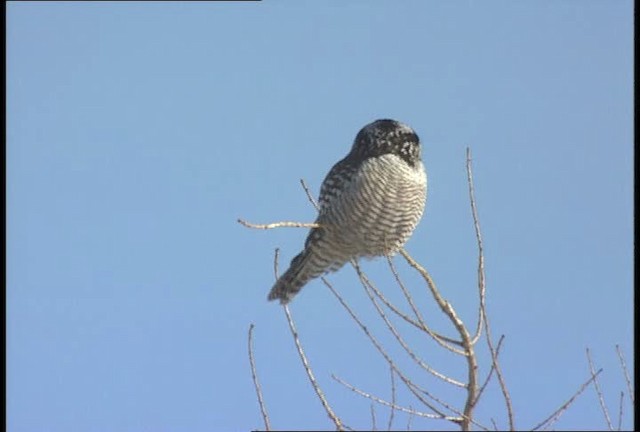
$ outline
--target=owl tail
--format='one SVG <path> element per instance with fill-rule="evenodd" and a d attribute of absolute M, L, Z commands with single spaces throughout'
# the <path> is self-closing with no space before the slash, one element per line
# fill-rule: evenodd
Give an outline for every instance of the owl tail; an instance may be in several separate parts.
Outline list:
<path fill-rule="evenodd" d="M 269 301 L 279 299 L 281 304 L 287 304 L 302 288 L 306 283 L 324 273 L 326 269 L 318 263 L 318 258 L 309 248 L 305 248 L 305 250 L 292 259 L 289 269 L 278 279 L 272 288 L 268 296 Z"/>

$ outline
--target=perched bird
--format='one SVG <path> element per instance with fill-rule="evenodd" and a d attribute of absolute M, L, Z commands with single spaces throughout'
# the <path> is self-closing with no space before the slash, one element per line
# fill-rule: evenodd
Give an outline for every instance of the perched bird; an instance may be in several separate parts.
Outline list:
<path fill-rule="evenodd" d="M 412 128 L 398 121 L 383 119 L 368 124 L 359 131 L 348 155 L 333 166 L 322 183 L 319 199 L 319 214 L 315 222 L 321 227 L 310 229 L 303 251 L 292 259 L 289 269 L 274 283 L 267 300 L 279 299 L 281 304 L 286 304 L 298 293 L 307 282 L 329 271 L 336 271 L 353 258 L 393 255 L 402 247 L 411 235 L 422 216 L 425 207 L 427 184 L 426 172 L 422 162 L 419 138 Z"/>

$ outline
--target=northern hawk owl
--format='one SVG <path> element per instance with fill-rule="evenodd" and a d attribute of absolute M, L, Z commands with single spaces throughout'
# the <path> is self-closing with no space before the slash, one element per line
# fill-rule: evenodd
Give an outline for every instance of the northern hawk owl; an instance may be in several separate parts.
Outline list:
<path fill-rule="evenodd" d="M 321 227 L 311 229 L 305 242 L 303 251 L 293 258 L 289 268 L 277 281 L 268 295 L 268 300 L 279 299 L 282 304 L 288 303 L 301 289 L 310 280 L 330 271 L 336 271 L 353 258 L 394 255 L 408 240 L 422 216 L 425 206 L 427 186 L 426 172 L 422 162 L 419 138 L 412 128 L 398 121 L 383 119 L 368 124 L 359 131 L 347 156 L 334 165 L 325 178 L 321 186 L 319 200 L 319 214 L 315 222 Z"/>

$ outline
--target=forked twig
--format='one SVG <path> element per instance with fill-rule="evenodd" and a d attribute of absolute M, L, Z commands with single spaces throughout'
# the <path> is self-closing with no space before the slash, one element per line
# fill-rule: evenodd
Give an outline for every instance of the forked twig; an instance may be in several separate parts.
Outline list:
<path fill-rule="evenodd" d="M 505 402 L 511 431 L 515 430 L 515 424 L 511 399 L 498 361 L 496 349 L 494 348 L 493 343 L 490 325 L 486 312 L 486 284 L 484 266 L 484 259 L 482 238 L 481 233 L 475 198 L 475 191 L 473 179 L 470 147 L 466 148 L 466 161 L 469 193 L 478 249 L 478 283 L 480 302 L 480 306 L 477 331 L 473 339 L 473 344 L 479 337 L 483 321 L 487 344 L 491 353 L 492 361 Z"/>
<path fill-rule="evenodd" d="M 472 419 L 472 414 L 476 399 L 477 387 L 477 362 L 473 346 L 470 336 L 467 329 L 450 304 L 442 297 L 437 289 L 435 284 L 428 272 L 409 255 L 404 249 L 400 249 L 400 254 L 404 257 L 408 264 L 416 270 L 423 278 L 427 284 L 434 298 L 443 312 L 450 320 L 460 335 L 466 354 L 468 375 L 467 392 L 467 396 L 463 413 L 463 420 L 462 425 L 463 430 L 469 430 Z"/>
<path fill-rule="evenodd" d="M 419 392 L 427 396 L 450 411 L 454 413 L 459 416 L 450 421 L 462 425 L 464 425 L 465 414 L 463 412 L 438 398 L 424 388 L 419 387 L 416 383 L 410 382 L 410 386 Z M 490 430 L 486 426 L 480 423 L 472 418 L 468 418 L 469 423 L 471 423 L 486 431 Z"/>
<path fill-rule="evenodd" d="M 387 317 L 386 315 L 371 293 L 368 288 L 374 284 L 367 278 L 356 263 L 351 263 L 353 264 L 364 287 L 367 295 L 389 330 L 409 356 L 422 368 L 436 377 L 441 379 L 446 382 L 455 386 L 466 388 L 465 384 L 451 378 L 437 371 L 425 363 L 408 345 Z"/>
<path fill-rule="evenodd" d="M 459 354 L 464 355 L 464 353 L 457 350 L 444 344 L 443 341 L 451 343 L 458 346 L 462 346 L 462 342 L 445 336 L 433 331 L 427 326 L 413 300 L 413 298 L 400 278 L 399 274 L 390 256 L 386 256 L 388 263 L 393 274 L 405 297 L 421 326 L 420 329 L 424 331 L 442 346 L 450 351 L 456 352 Z"/>
<path fill-rule="evenodd" d="M 423 398 L 415 390 L 410 381 L 395 364 L 393 360 L 382 346 L 351 308 L 329 282 L 324 277 L 320 277 L 323 282 L 331 291 L 351 317 L 365 334 L 377 350 L 384 358 L 392 369 L 397 373 L 400 378 L 410 391 L 426 406 L 438 414 L 439 418 L 440 418 L 456 422 L 459 420 L 447 416 Z"/>
<path fill-rule="evenodd" d="M 489 430 L 486 427 L 471 418 L 465 418 L 465 414 L 439 399 L 425 389 L 421 388 L 410 380 L 397 366 L 379 342 L 340 295 L 326 279 L 322 276 L 321 281 L 327 286 L 356 323 L 383 357 L 405 385 L 418 400 L 437 414 L 439 419 L 447 420 L 458 425 L 467 423 L 472 423 L 485 430 Z M 448 416 L 428 402 L 425 398 L 421 396 L 421 393 L 425 395 L 448 410 L 458 415 L 459 417 Z"/>
<path fill-rule="evenodd" d="M 611 421 L 608 408 L 606 406 L 602 392 L 600 388 L 599 383 L 595 375 L 594 367 L 589 348 L 587 346 L 586 351 L 586 355 L 588 360 L 590 372 L 594 380 L 594 385 L 598 398 L 601 408 L 607 422 L 609 430 L 614 430 Z"/>
<path fill-rule="evenodd" d="M 405 321 L 421 331 L 429 333 L 432 333 L 432 337 L 436 338 L 436 341 L 440 343 L 440 340 L 448 342 L 461 347 L 461 342 L 435 332 L 428 328 L 424 322 L 420 322 L 415 320 L 404 313 L 388 300 L 378 288 L 373 283 L 368 287 L 370 287 L 378 298 L 394 313 Z M 444 345 L 442 346 L 461 355 L 464 355 L 464 353 L 448 346 Z M 401 289 L 406 290 L 406 289 L 400 280 L 397 280 L 400 285 Z M 392 263 L 391 264 L 392 272 L 397 272 Z M 406 294 L 410 296 L 408 289 Z M 387 257 L 388 261 L 391 258 Z"/>
<path fill-rule="evenodd" d="M 499 431 L 498 425 L 497 424 L 494 418 L 492 416 L 491 420 L 492 424 L 493 424 L 494 428 L 495 431 Z"/>
<path fill-rule="evenodd" d="M 629 396 L 632 404 L 636 403 L 635 402 L 634 397 L 634 391 L 631 382 L 629 374 L 627 368 L 626 363 L 619 345 L 616 345 L 616 349 L 621 365 L 625 378 L 626 383 L 628 388 Z"/>
<path fill-rule="evenodd" d="M 261 387 L 258 380 L 254 358 L 253 351 L 253 331 L 255 326 L 252 322 L 249 327 L 248 336 L 248 350 L 252 377 L 258 400 L 259 405 L 265 426 L 265 430 L 268 431 L 270 430 L 270 424 L 268 414 L 264 402 L 262 394 Z"/>
<path fill-rule="evenodd" d="M 489 372 L 484 382 L 481 386 L 476 397 L 476 404 L 480 399 L 492 376 L 495 369 L 495 365 L 492 361 L 492 364 Z M 502 335 L 499 340 L 496 349 L 496 358 L 499 356 L 500 350 L 505 337 L 506 336 Z"/>
<path fill-rule="evenodd" d="M 321 278 L 391 367 L 392 403 L 388 402 L 364 392 L 334 377 L 338 381 L 353 391 L 378 403 L 391 408 L 388 426 L 391 430 L 395 410 L 409 413 L 409 429 L 414 415 L 431 418 L 447 420 L 461 426 L 463 430 L 469 430 L 472 424 L 488 429 L 473 420 L 473 410 L 495 371 L 506 403 L 511 431 L 515 429 L 511 401 L 498 362 L 498 356 L 504 337 L 502 336 L 494 348 L 486 312 L 485 296 L 486 288 L 482 239 L 474 194 L 470 149 L 467 148 L 466 164 L 470 199 L 478 250 L 478 291 L 480 300 L 476 333 L 472 336 L 449 302 L 442 297 L 428 272 L 403 249 L 399 251 L 405 259 L 423 278 L 441 310 L 449 319 L 460 335 L 460 340 L 449 338 L 429 330 L 411 295 L 402 282 L 390 258 L 388 263 L 412 310 L 416 320 L 403 313 L 390 303 L 360 269 L 356 262 L 352 262 L 367 294 L 390 331 L 413 360 L 426 370 L 450 383 L 466 388 L 467 396 L 463 412 L 459 411 L 419 387 L 399 370 L 390 356 L 328 282 Z M 401 318 L 430 335 L 438 344 L 466 358 L 468 374 L 467 384 L 456 381 L 437 372 L 424 363 L 412 350 L 400 335 L 378 302 L 376 297 Z M 314 375 L 300 341 L 289 307 L 284 305 L 284 310 L 297 350 L 310 382 L 328 415 L 338 430 L 349 429 L 332 410 Z M 482 386 L 478 390 L 477 362 L 474 346 L 479 339 L 484 328 L 492 360 L 491 368 Z M 436 414 L 424 413 L 396 405 L 395 377 L 396 373 L 414 396 Z M 286 227 L 319 228 L 320 224 L 283 221 L 267 224 L 254 224 L 238 218 L 243 226 L 256 229 L 268 229 Z M 252 343 L 253 323 L 249 330 L 249 351 L 252 373 L 266 429 L 270 428 L 255 370 Z M 537 427 L 554 422 L 597 375 L 592 372 L 592 377 L 574 396 Z M 447 415 L 427 401 L 421 394 L 425 395 L 452 412 L 456 413 L 459 417 Z M 303 179 L 300 182 L 309 200 L 315 208 L 320 209 Z M 275 249 L 274 272 L 277 280 L 279 250 Z M 372 426 L 376 428 L 375 406 L 371 405 Z M 629 388 L 630 383 L 623 359 L 619 353 Z M 607 412 L 607 421 L 611 424 Z M 451 346 L 458 345 L 461 349 Z"/>

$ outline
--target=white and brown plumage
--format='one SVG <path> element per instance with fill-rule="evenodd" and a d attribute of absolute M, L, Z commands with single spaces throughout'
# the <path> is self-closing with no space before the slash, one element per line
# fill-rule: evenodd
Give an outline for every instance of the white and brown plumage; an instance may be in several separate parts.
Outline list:
<path fill-rule="evenodd" d="M 426 173 L 421 158 L 421 150 L 418 136 L 409 126 L 394 120 L 383 119 L 372 122 L 360 130 L 348 155 L 333 166 L 322 183 L 319 200 L 320 209 L 316 222 L 322 227 L 311 229 L 302 252 L 292 260 L 289 268 L 277 281 L 269 293 L 268 300 L 279 299 L 282 304 L 288 303 L 308 281 L 330 271 L 336 271 L 353 258 L 393 255 L 402 247 L 411 235 L 422 216 L 425 207 L 427 184 Z"/>

